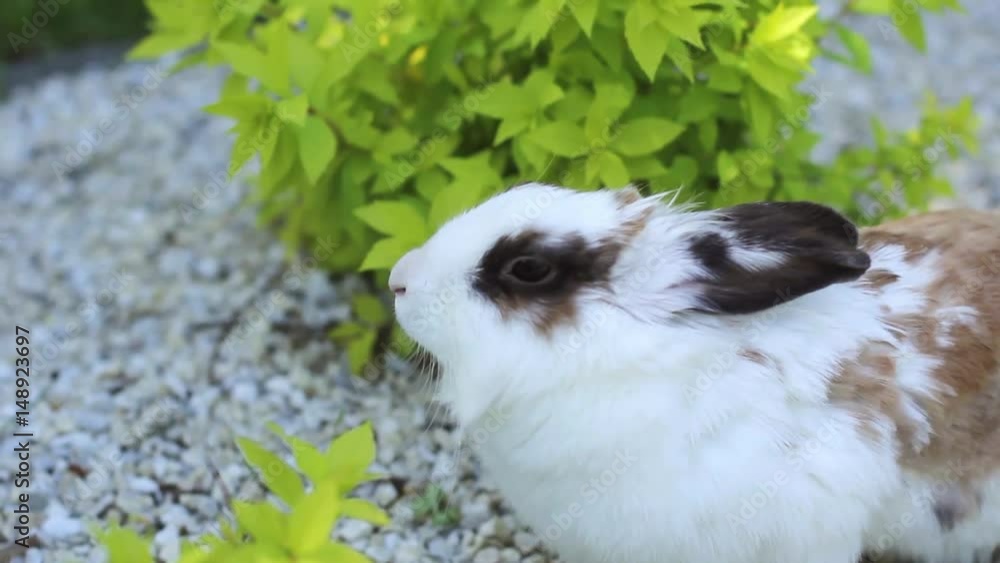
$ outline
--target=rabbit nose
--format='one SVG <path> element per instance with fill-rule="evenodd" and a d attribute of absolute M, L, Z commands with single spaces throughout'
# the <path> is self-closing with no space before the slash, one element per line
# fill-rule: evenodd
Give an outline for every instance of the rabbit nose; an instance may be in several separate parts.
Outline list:
<path fill-rule="evenodd" d="M 412 265 L 416 260 L 417 248 L 408 252 L 397 261 L 390 273 L 388 283 L 390 289 L 398 296 L 403 296 L 406 292 L 407 278 Z"/>

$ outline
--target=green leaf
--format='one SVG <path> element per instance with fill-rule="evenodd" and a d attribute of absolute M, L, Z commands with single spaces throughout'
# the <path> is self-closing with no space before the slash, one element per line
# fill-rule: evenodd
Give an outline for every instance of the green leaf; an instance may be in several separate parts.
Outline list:
<path fill-rule="evenodd" d="M 654 81 L 657 70 L 667 49 L 669 36 L 658 24 L 652 24 L 644 18 L 642 0 L 633 3 L 625 18 L 625 37 L 630 50 L 643 71 L 651 82 Z"/>
<path fill-rule="evenodd" d="M 410 204 L 400 201 L 377 201 L 366 206 L 356 209 L 354 213 L 367 224 L 380 233 L 393 236 L 418 243 L 423 241 L 428 234 L 427 224 L 423 216 Z"/>
<path fill-rule="evenodd" d="M 302 563 L 372 563 L 371 559 L 355 550 L 342 544 L 336 543 L 331 543 L 321 547 L 311 554 L 311 559 Z"/>
<path fill-rule="evenodd" d="M 556 157 L 552 156 L 541 147 L 534 143 L 525 135 L 521 135 L 514 138 L 511 145 L 514 159 L 521 170 L 530 175 L 539 176 L 545 172 L 549 168 Z"/>
<path fill-rule="evenodd" d="M 318 91 L 314 93 L 313 89 L 324 68 L 324 62 L 319 50 L 300 34 L 293 34 L 288 37 L 289 61 L 289 71 L 293 83 L 310 94 L 310 100 L 316 105 L 322 105 L 325 101 Z"/>
<path fill-rule="evenodd" d="M 278 456 L 268 450 L 258 443 L 248 438 L 238 438 L 237 443 L 248 463 L 257 470 L 262 480 L 268 489 L 290 506 L 294 506 L 302 497 L 304 493 L 304 488 L 299 474 Z"/>
<path fill-rule="evenodd" d="M 204 38 L 204 34 L 199 32 L 182 32 L 174 30 L 169 30 L 155 33 L 145 38 L 132 48 L 126 55 L 126 60 L 135 60 L 156 58 L 168 53 L 188 48 L 198 43 Z"/>
<path fill-rule="evenodd" d="M 732 155 L 726 151 L 721 151 L 717 154 L 716 163 L 717 173 L 722 184 L 728 183 L 739 175 L 739 167 Z"/>
<path fill-rule="evenodd" d="M 543 38 L 547 36 L 556 19 L 552 14 L 557 14 L 562 10 L 566 0 L 539 0 L 534 8 L 528 12 L 523 23 L 524 29 L 529 33 L 532 49 L 540 43 Z"/>
<path fill-rule="evenodd" d="M 375 461 L 376 451 L 373 430 L 370 422 L 366 422 L 336 437 L 331 444 L 325 455 L 331 471 L 330 476 L 344 486 L 350 485 L 352 487 L 357 483 L 352 481 L 359 479 L 365 474 L 368 468 Z"/>
<path fill-rule="evenodd" d="M 220 12 L 220 16 L 224 19 L 231 19 L 236 16 L 242 14 L 248 16 L 253 16 L 260 10 L 262 5 L 266 0 L 241 0 L 240 2 L 228 3 L 221 3 L 217 5 Z"/>
<path fill-rule="evenodd" d="M 116 526 L 113 526 L 106 531 L 98 532 L 99 540 L 104 546 L 108 553 L 108 563 L 153 563 L 154 560 L 151 553 L 151 542 L 142 538 L 133 530 Z"/>
<path fill-rule="evenodd" d="M 750 43 L 760 45 L 782 40 L 799 31 L 818 11 L 818 6 L 799 6 L 787 8 L 780 3 L 773 11 L 762 18 L 750 36 Z"/>
<path fill-rule="evenodd" d="M 246 77 L 237 73 L 230 73 L 224 82 L 220 94 L 220 98 L 224 99 L 248 95 L 247 90 L 249 81 Z M 271 101 L 264 96 L 260 96 L 264 101 L 269 103 Z"/>
<path fill-rule="evenodd" d="M 592 48 L 610 68 L 621 68 L 623 65 L 623 55 L 626 48 L 626 43 L 620 27 L 616 26 L 614 27 L 597 24 L 593 30 L 590 39 L 590 43 Z"/>
<path fill-rule="evenodd" d="M 579 87 L 575 87 L 568 90 L 564 98 L 554 105 L 551 110 L 551 114 L 555 119 L 560 120 L 578 121 L 586 116 L 596 96 L 590 92 L 589 88 Z M 601 85 L 595 85 L 596 88 Z"/>
<path fill-rule="evenodd" d="M 602 153 L 608 151 L 603 151 L 601 152 L 596 152 L 589 155 L 585 163 L 584 174 L 585 174 L 584 178 L 587 183 L 592 182 L 599 176 L 601 165 L 601 161 L 600 157 Z"/>
<path fill-rule="evenodd" d="M 351 340 L 359 337 L 364 334 L 367 328 L 359 323 L 350 321 L 339 324 L 329 332 L 329 336 L 335 341 L 339 343 L 345 343 Z M 324 472 L 317 481 L 327 477 L 327 473 Z M 323 462 L 324 467 L 328 466 L 324 453 Z"/>
<path fill-rule="evenodd" d="M 699 84 L 695 84 L 677 101 L 677 109 L 676 120 L 681 123 L 687 123 L 698 122 L 717 114 L 721 102 L 720 97 L 714 92 Z"/>
<path fill-rule="evenodd" d="M 590 37 L 594 22 L 598 9 L 598 0 L 569 0 L 569 6 L 573 13 L 581 28 L 588 37 Z"/>
<path fill-rule="evenodd" d="M 562 99 L 565 95 L 562 89 L 556 83 L 555 75 L 550 71 L 546 69 L 540 69 L 532 72 L 524 82 L 521 88 L 524 97 L 533 103 L 533 108 L 542 109 Z"/>
<path fill-rule="evenodd" d="M 288 520 L 287 532 L 284 545 L 288 550 L 297 555 L 307 555 L 319 549 L 328 542 L 335 523 L 339 514 L 341 502 L 340 493 L 337 483 L 333 479 L 316 484 L 315 488 L 309 495 L 302 498 L 295 506 Z"/>
<path fill-rule="evenodd" d="M 688 46 L 682 41 L 676 37 L 671 36 L 667 42 L 666 55 L 677 67 L 688 80 L 693 82 L 694 78 L 693 63 Z"/>
<path fill-rule="evenodd" d="M 718 138 L 718 122 L 714 119 L 706 119 L 698 124 L 698 136 L 703 149 L 708 152 L 714 152 Z"/>
<path fill-rule="evenodd" d="M 311 183 L 316 183 L 336 154 L 338 145 L 337 138 L 323 119 L 315 116 L 308 116 L 305 120 L 303 127 L 299 131 L 299 143 L 300 151 L 299 156 L 307 177 Z"/>
<path fill-rule="evenodd" d="M 853 0 L 850 4 L 851 10 L 855 12 L 876 15 L 886 15 L 890 13 L 890 0 Z"/>
<path fill-rule="evenodd" d="M 387 73 L 387 68 L 382 65 L 371 64 L 360 66 L 352 76 L 354 84 L 362 90 L 377 99 L 387 104 L 394 105 L 399 105 L 400 101 L 397 93 Z"/>
<path fill-rule="evenodd" d="M 280 426 L 272 422 L 266 425 L 268 429 L 283 439 L 291 450 L 296 463 L 297 468 L 311 480 L 316 482 L 326 475 L 326 461 L 322 453 L 314 446 L 308 442 L 287 434 Z"/>
<path fill-rule="evenodd" d="M 202 110 L 211 114 L 223 116 L 242 121 L 251 121 L 270 111 L 272 103 L 266 96 L 255 94 L 244 94 L 224 97 L 215 103 L 203 107 Z"/>
<path fill-rule="evenodd" d="M 276 118 L 274 122 L 279 129 L 274 142 L 267 144 L 261 151 L 261 169 L 260 180 L 261 192 L 264 198 L 272 196 L 275 189 L 282 186 L 289 173 L 294 170 L 299 150 L 299 145 L 294 127 L 281 127 Z"/>
<path fill-rule="evenodd" d="M 697 161 L 692 157 L 685 155 L 678 155 L 671 163 L 668 169 L 668 173 L 664 180 L 668 185 L 668 189 L 673 189 L 685 186 L 690 186 L 698 176 L 698 168 Z"/>
<path fill-rule="evenodd" d="M 903 37 L 920 52 L 926 52 L 926 40 L 924 28 L 921 15 L 912 4 L 907 5 L 907 0 L 890 0 L 890 7 L 892 15 L 892 21 L 898 28 Z"/>
<path fill-rule="evenodd" d="M 758 87 L 752 84 L 744 92 L 745 99 L 748 106 L 751 130 L 756 141 L 762 145 L 766 145 L 775 133 L 776 113 L 768 98 L 768 94 Z"/>
<path fill-rule="evenodd" d="M 485 86 L 482 91 L 489 93 L 485 97 L 475 98 L 478 103 L 470 104 L 471 111 L 499 119 L 529 114 L 535 107 L 520 94 L 520 89 L 512 84 L 507 80 Z"/>
<path fill-rule="evenodd" d="M 214 546 L 211 552 L 204 549 L 202 546 L 188 540 L 184 540 L 181 545 L 181 554 L 176 563 L 209 563 L 209 558 L 215 558 L 222 555 L 219 551 L 232 549 L 228 546 Z M 208 544 L 210 542 L 202 539 L 201 544 Z"/>
<path fill-rule="evenodd" d="M 430 228 L 435 229 L 443 224 L 449 219 L 470 208 L 479 202 L 482 186 L 477 184 L 470 184 L 459 182 L 453 182 L 438 192 L 432 203 L 429 218 Z"/>
<path fill-rule="evenodd" d="M 658 159 L 653 157 L 638 157 L 640 158 L 627 159 L 626 164 L 630 177 L 637 179 L 647 179 L 654 178 L 666 175 L 668 171 Z"/>
<path fill-rule="evenodd" d="M 452 175 L 456 182 L 473 184 L 491 188 L 502 187 L 503 181 L 491 163 L 492 152 L 487 149 L 476 154 L 465 157 L 451 157 L 442 159 L 437 163 Z"/>
<path fill-rule="evenodd" d="M 412 240 L 395 237 L 378 240 L 371 248 L 365 257 L 359 269 L 361 271 L 391 268 L 404 254 L 415 246 Z"/>
<path fill-rule="evenodd" d="M 594 85 L 596 92 L 593 101 L 587 110 L 584 128 L 585 134 L 588 140 L 603 140 L 609 134 L 609 130 L 634 99 L 635 91 L 634 84 L 623 82 L 601 82 Z"/>
<path fill-rule="evenodd" d="M 664 13 L 657 21 L 667 32 L 700 49 L 705 49 L 701 37 L 701 27 L 705 25 L 711 17 L 711 12 L 696 10 L 681 6 L 668 13 Z"/>
<path fill-rule="evenodd" d="M 838 36 L 851 56 L 850 63 L 852 66 L 865 73 L 870 73 L 872 70 L 872 62 L 869 45 L 866 39 L 860 34 L 840 24 L 835 24 L 834 28 Z"/>
<path fill-rule="evenodd" d="M 371 359 L 374 352 L 374 346 L 377 336 L 376 329 L 372 328 L 367 328 L 356 338 L 350 341 L 347 347 L 348 360 L 350 365 L 351 373 L 356 374 L 362 374 L 364 368 Z M 354 482 L 347 482 L 341 492 L 353 488 Z"/>
<path fill-rule="evenodd" d="M 569 18 L 560 18 L 552 29 L 550 37 L 553 53 L 559 53 L 563 51 L 572 44 L 580 35 L 581 29 L 577 22 Z"/>
<path fill-rule="evenodd" d="M 384 526 L 390 523 L 389 515 L 378 506 L 366 500 L 354 498 L 344 499 L 341 504 L 341 514 L 345 517 L 367 521 L 377 526 Z"/>
<path fill-rule="evenodd" d="M 300 126 L 304 125 L 308 109 L 308 98 L 304 95 L 300 95 L 282 100 L 277 103 L 276 108 L 278 117 L 284 121 L 290 122 Z"/>
<path fill-rule="evenodd" d="M 403 127 L 398 127 L 383 135 L 377 146 L 377 152 L 386 155 L 399 155 L 411 150 L 417 145 L 419 139 Z"/>
<path fill-rule="evenodd" d="M 799 79 L 799 73 L 784 68 L 774 63 L 761 48 L 750 49 L 747 58 L 747 68 L 752 79 L 762 87 L 783 100 L 789 99 Z"/>
<path fill-rule="evenodd" d="M 634 119 L 623 124 L 612 141 L 611 146 L 615 151 L 627 156 L 639 156 L 655 152 L 675 139 L 685 130 L 684 126 L 666 119 L 651 117 Z"/>
<path fill-rule="evenodd" d="M 230 42 L 216 41 L 212 43 L 212 48 L 221 54 L 226 61 L 232 66 L 235 71 L 247 76 L 257 78 L 266 87 L 281 95 L 286 96 L 290 94 L 289 87 L 289 72 L 287 67 L 275 65 L 265 54 L 250 46 Z"/>
<path fill-rule="evenodd" d="M 575 123 L 565 120 L 561 120 L 548 123 L 528 133 L 528 138 L 534 143 L 548 151 L 559 156 L 570 157 L 579 156 L 587 152 L 586 137 L 582 128 Z"/>
<path fill-rule="evenodd" d="M 257 150 L 254 144 L 254 138 L 255 132 L 251 131 L 241 131 L 234 142 L 229 164 L 227 170 L 229 178 L 233 178 L 240 169 L 253 157 Z"/>
<path fill-rule="evenodd" d="M 494 146 L 498 145 L 520 133 L 529 127 L 532 121 L 530 118 L 525 117 L 523 118 L 512 118 L 503 120 L 497 130 L 493 143 Z"/>
<path fill-rule="evenodd" d="M 251 534 L 258 543 L 267 543 L 280 544 L 286 532 L 286 514 L 270 503 L 265 502 L 259 503 L 249 503 L 234 501 L 232 506 L 238 522 L 243 529 Z"/>
<path fill-rule="evenodd" d="M 438 168 L 432 168 L 423 172 L 416 178 L 415 189 L 425 200 L 432 201 L 438 192 L 449 184 L 448 176 Z"/>
<path fill-rule="evenodd" d="M 712 90 L 727 93 L 739 93 L 743 87 L 743 75 L 736 69 L 718 64 L 716 64 L 706 69 L 709 79 L 707 83 L 707 87 Z"/>
<path fill-rule="evenodd" d="M 352 309 L 357 317 L 362 321 L 373 326 L 381 326 L 385 324 L 389 321 L 388 313 L 382 301 L 374 295 L 366 293 L 358 293 L 352 300 Z"/>
<path fill-rule="evenodd" d="M 628 170 L 620 157 L 611 151 L 605 150 L 596 155 L 599 160 L 599 175 L 604 185 L 608 187 L 625 187 L 629 182 L 630 178 Z"/>

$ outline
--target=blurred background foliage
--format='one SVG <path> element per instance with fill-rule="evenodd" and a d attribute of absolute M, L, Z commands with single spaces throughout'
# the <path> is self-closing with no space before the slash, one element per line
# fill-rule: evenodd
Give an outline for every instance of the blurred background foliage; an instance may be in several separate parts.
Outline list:
<path fill-rule="evenodd" d="M 85 45 L 112 41 L 133 40 L 144 35 L 150 14 L 141 0 L 4 0 L 0 15 L 0 27 L 5 33 L 1 61 L 11 62 L 58 50 L 75 48 Z M 24 44 L 10 35 L 11 33 L 24 38 Z"/>
<path fill-rule="evenodd" d="M 148 30 L 149 13 L 142 0 L 4 0 L 0 13 L 0 28 L 3 32 L 3 42 L 0 48 L 0 98 L 5 97 L 20 74 L 12 72 L 14 65 L 30 65 L 54 57 L 63 57 L 62 67 L 77 68 L 81 58 L 80 50 L 89 47 L 103 48 L 132 43 Z"/>

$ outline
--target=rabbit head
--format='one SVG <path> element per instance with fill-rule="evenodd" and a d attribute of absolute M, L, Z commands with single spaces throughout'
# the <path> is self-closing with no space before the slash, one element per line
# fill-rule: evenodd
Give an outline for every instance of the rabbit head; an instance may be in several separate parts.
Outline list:
<path fill-rule="evenodd" d="M 869 266 L 868 256 L 857 247 L 859 233 L 849 221 L 827 207 L 806 203 L 761 203 L 704 212 L 662 202 L 659 197 L 642 198 L 634 188 L 581 192 L 541 184 L 527 184 L 505 191 L 442 226 L 423 246 L 408 253 L 394 266 L 389 282 L 396 294 L 396 314 L 403 328 L 436 358 L 444 371 L 443 396 L 459 417 L 474 416 L 488 404 L 511 394 L 537 393 L 572 379 L 607 372 L 600 367 L 624 361 L 631 347 L 672 345 L 689 353 L 696 350 L 698 325 L 716 323 L 724 317 L 761 311 L 837 283 L 858 278 Z M 477 400 L 470 400 L 461 388 L 476 392 Z M 676 331 L 676 338 L 663 338 L 663 331 Z"/>

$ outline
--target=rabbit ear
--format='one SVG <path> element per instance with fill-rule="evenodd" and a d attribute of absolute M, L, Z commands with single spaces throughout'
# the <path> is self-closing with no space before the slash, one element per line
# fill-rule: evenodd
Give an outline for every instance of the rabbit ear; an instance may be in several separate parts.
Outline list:
<path fill-rule="evenodd" d="M 850 221 L 830 208 L 808 202 L 775 202 L 738 205 L 717 211 L 716 216 L 722 232 L 698 235 L 692 238 L 690 250 L 706 273 L 696 280 L 698 305 L 694 308 L 702 312 L 736 314 L 757 312 L 821 289 L 832 284 L 856 280 L 870 267 L 870 257 L 858 247 L 858 230 Z"/>

